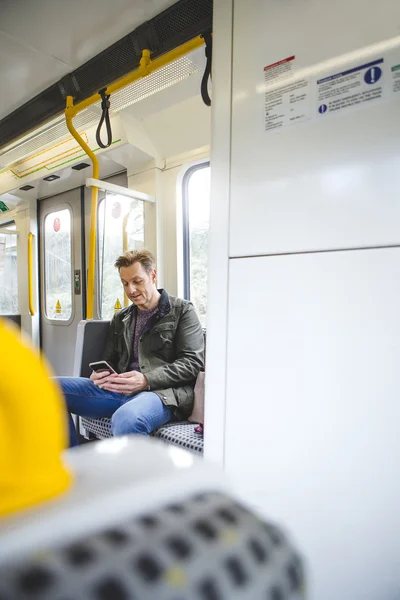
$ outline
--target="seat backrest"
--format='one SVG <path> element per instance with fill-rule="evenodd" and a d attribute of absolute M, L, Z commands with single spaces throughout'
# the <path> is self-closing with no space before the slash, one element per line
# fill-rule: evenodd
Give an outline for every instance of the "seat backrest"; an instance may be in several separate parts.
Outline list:
<path fill-rule="evenodd" d="M 110 320 L 81 320 L 78 325 L 75 351 L 75 355 L 73 375 L 76 377 L 89 377 L 91 372 L 89 367 L 89 363 L 99 361 L 104 359 L 104 349 L 107 342 Z M 204 344 L 204 352 L 206 348 L 206 330 L 203 328 Z"/>
<path fill-rule="evenodd" d="M 21 327 L 21 315 L 1 315 L 1 318 L 3 318 L 14 323 L 19 327 Z"/>
<path fill-rule="evenodd" d="M 95 362 L 104 359 L 104 350 L 108 336 L 110 321 L 108 320 L 97 321 L 93 320 L 82 320 L 78 325 L 75 351 L 74 372 L 74 377 L 89 377 L 91 372 L 89 365 L 90 362 Z"/>

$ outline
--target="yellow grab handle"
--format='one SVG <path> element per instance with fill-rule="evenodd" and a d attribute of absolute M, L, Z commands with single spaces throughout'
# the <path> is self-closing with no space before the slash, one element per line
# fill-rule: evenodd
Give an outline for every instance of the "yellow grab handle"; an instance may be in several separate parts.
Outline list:
<path fill-rule="evenodd" d="M 33 292 L 33 241 L 34 235 L 31 233 L 29 233 L 28 238 L 28 293 L 29 309 L 31 316 L 35 315 L 34 303 Z"/>
<path fill-rule="evenodd" d="M 89 246 L 88 269 L 87 302 L 87 319 L 93 319 L 95 280 L 96 246 L 97 215 L 98 199 L 98 187 L 92 187 L 91 209 L 90 216 L 90 231 Z M 97 157 L 75 129 L 72 120 L 75 115 L 72 96 L 67 96 L 67 102 L 65 111 L 67 128 L 71 134 L 86 153 L 92 161 L 93 167 L 93 179 L 99 179 L 99 163 Z"/>
<path fill-rule="evenodd" d="M 150 56 L 150 51 L 146 49 L 142 50 L 142 55 L 139 66 L 137 69 L 108 85 L 106 89 L 106 94 L 111 95 L 118 91 L 178 59 L 199 48 L 204 45 L 204 39 L 199 36 L 152 60 Z M 101 99 L 100 93 L 96 93 L 72 107 L 73 115 L 74 116 Z"/>
<path fill-rule="evenodd" d="M 150 51 L 144 48 L 138 69 L 110 84 L 106 89 L 106 94 L 111 94 L 169 64 L 175 60 L 200 47 L 204 44 L 204 39 L 199 36 L 170 51 L 151 61 Z M 92 191 L 88 269 L 87 302 L 87 319 L 93 319 L 95 266 L 96 248 L 96 241 L 98 194 L 98 188 L 92 185 Z M 74 100 L 72 96 L 67 96 L 65 114 L 67 127 L 70 133 L 90 158 L 93 164 L 93 179 L 99 179 L 99 163 L 97 158 L 94 153 L 74 128 L 72 120 L 78 113 L 95 103 L 101 98 L 98 92 L 74 106 Z"/>
<path fill-rule="evenodd" d="M 67 423 L 65 406 L 54 381 L 49 378 L 49 374 L 40 358 L 18 338 L 17 333 L 0 319 L 0 347 L 8 349 L 3 354 L 0 363 L 0 516 L 4 516 L 61 494 L 70 486 L 71 477 L 61 461 L 61 454 L 67 445 Z"/>

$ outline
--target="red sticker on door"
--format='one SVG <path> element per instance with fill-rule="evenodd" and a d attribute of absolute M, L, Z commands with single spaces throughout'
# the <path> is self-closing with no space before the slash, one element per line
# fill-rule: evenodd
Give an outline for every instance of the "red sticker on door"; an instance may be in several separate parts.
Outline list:
<path fill-rule="evenodd" d="M 112 210 L 112 217 L 116 219 L 117 219 L 120 217 L 121 213 L 121 204 L 117 201 L 113 203 Z"/>
<path fill-rule="evenodd" d="M 60 230 L 61 224 L 60 220 L 59 218 L 55 218 L 53 224 L 53 228 L 55 232 L 58 232 Z"/>

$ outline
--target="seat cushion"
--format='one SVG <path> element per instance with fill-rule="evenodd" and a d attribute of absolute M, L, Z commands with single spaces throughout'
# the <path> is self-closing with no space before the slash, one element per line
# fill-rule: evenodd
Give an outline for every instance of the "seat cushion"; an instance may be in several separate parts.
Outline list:
<path fill-rule="evenodd" d="M 87 431 L 95 435 L 97 438 L 102 439 L 112 437 L 111 426 L 111 420 L 108 418 L 91 419 L 93 418 L 80 417 L 80 423 L 81 427 Z"/>
<path fill-rule="evenodd" d="M 204 441 L 203 436 L 195 431 L 196 424 L 193 424 L 186 421 L 182 422 L 173 421 L 162 426 L 153 433 L 153 436 L 159 438 L 167 443 L 182 447 L 197 454 L 202 454 Z M 90 433 L 94 434 L 97 438 L 102 439 L 112 437 L 111 428 L 111 420 L 107 418 L 94 419 L 82 417 L 80 419 L 81 427 Z"/>
<path fill-rule="evenodd" d="M 159 438 L 166 442 L 182 447 L 194 453 L 202 454 L 204 442 L 202 434 L 196 432 L 194 428 L 198 425 L 187 422 L 177 422 L 175 421 L 164 425 L 154 432 L 154 436 Z"/>

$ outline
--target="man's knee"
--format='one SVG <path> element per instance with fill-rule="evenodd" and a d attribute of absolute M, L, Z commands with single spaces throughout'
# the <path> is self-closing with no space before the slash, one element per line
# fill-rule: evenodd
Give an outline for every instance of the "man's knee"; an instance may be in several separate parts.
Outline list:
<path fill-rule="evenodd" d="M 130 434 L 138 434 L 145 435 L 151 432 L 144 416 L 127 405 L 124 405 L 114 413 L 111 419 L 111 428 L 114 436 L 118 436 Z"/>
<path fill-rule="evenodd" d="M 81 414 L 80 409 L 82 405 L 82 400 L 84 400 L 86 396 L 90 396 L 92 391 L 91 387 L 93 383 L 88 379 L 84 378 L 66 377 L 54 377 L 53 380 L 58 387 L 64 399 L 68 412 L 76 414 Z"/>

